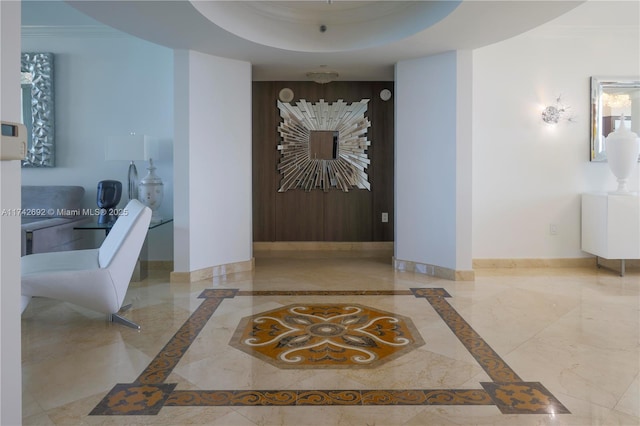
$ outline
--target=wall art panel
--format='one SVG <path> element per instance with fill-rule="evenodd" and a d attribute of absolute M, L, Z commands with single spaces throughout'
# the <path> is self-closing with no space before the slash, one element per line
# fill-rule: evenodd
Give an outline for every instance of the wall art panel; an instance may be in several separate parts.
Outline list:
<path fill-rule="evenodd" d="M 368 98 L 358 102 L 348 103 L 341 99 L 331 104 L 322 99 L 315 103 L 301 99 L 295 104 L 278 101 L 278 107 L 282 120 L 278 128 L 281 139 L 278 149 L 281 153 L 278 169 L 282 177 L 279 192 L 300 188 L 309 191 L 316 189 L 327 191 L 334 188 L 347 192 L 354 188 L 371 190 L 367 170 L 370 163 L 367 152 L 370 142 L 367 138 L 367 132 L 371 124 L 365 114 L 367 110 Z"/>

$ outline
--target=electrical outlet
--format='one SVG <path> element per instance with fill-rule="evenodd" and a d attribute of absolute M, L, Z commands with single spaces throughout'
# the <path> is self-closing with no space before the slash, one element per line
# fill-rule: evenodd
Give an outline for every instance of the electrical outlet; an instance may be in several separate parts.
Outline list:
<path fill-rule="evenodd" d="M 387 212 L 383 212 L 381 215 L 381 220 L 383 223 L 387 223 L 388 221 L 388 214 Z"/>
<path fill-rule="evenodd" d="M 557 225 L 555 224 L 550 224 L 549 227 L 549 234 L 553 236 L 557 235 L 558 233 Z"/>

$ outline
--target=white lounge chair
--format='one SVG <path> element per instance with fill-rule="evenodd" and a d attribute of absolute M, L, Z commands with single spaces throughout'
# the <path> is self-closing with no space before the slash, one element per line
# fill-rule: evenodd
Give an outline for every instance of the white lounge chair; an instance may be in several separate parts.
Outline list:
<path fill-rule="evenodd" d="M 120 215 L 99 249 L 80 250 L 33 254 L 22 257 L 22 312 L 26 309 L 31 297 L 36 296 L 56 299 L 76 304 L 100 312 L 108 314 L 110 320 L 138 329 L 139 325 L 119 315 L 120 311 L 126 310 L 129 306 L 122 306 L 133 272 L 147 233 L 152 213 L 150 209 L 137 200 L 132 200 L 125 206 L 126 214 Z"/>

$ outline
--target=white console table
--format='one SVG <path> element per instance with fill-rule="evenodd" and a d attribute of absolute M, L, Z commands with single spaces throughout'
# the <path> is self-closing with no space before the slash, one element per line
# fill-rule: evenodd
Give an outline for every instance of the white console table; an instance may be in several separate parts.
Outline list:
<path fill-rule="evenodd" d="M 582 195 L 582 250 L 595 255 L 598 267 L 601 267 L 598 258 L 621 260 L 621 276 L 625 275 L 625 259 L 640 259 L 640 197 L 636 195 L 618 195 L 603 193 L 587 193 Z"/>

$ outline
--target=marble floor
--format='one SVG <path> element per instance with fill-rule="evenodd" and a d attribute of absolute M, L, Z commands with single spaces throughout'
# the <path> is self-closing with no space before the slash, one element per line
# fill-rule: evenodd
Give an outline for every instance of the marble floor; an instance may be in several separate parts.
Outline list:
<path fill-rule="evenodd" d="M 168 284 L 168 272 L 152 271 L 149 278 L 131 285 L 127 298 L 135 307 L 125 315 L 143 326 L 139 331 L 106 322 L 103 316 L 66 303 L 35 298 L 22 316 L 23 420 L 25 425 L 91 425 L 196 424 L 219 425 L 352 425 L 375 426 L 424 425 L 640 425 L 640 270 L 628 270 L 624 278 L 607 269 L 587 268 L 477 269 L 474 282 L 453 282 L 413 273 L 392 270 L 390 258 L 329 256 L 274 257 L 256 257 L 255 270 L 189 284 Z M 336 356 L 349 343 L 351 365 L 284 365 L 279 361 L 295 362 L 300 345 Z M 253 337 L 265 339 L 272 327 L 275 345 L 287 349 L 284 355 L 256 354 L 242 345 Z M 312 322 L 309 336 L 285 327 L 286 321 Z M 397 317 L 410 325 L 383 343 Z M 274 323 L 252 334 L 248 321 L 261 321 L 268 315 Z M 399 345 L 411 333 L 411 343 L 396 352 L 382 344 Z M 368 356 L 390 356 L 367 365 L 355 365 Z M 384 327 L 365 318 L 386 318 Z M 356 323 L 361 333 L 345 332 Z M 364 312 L 362 319 L 346 313 Z M 309 305 L 316 314 L 307 315 Z"/>

